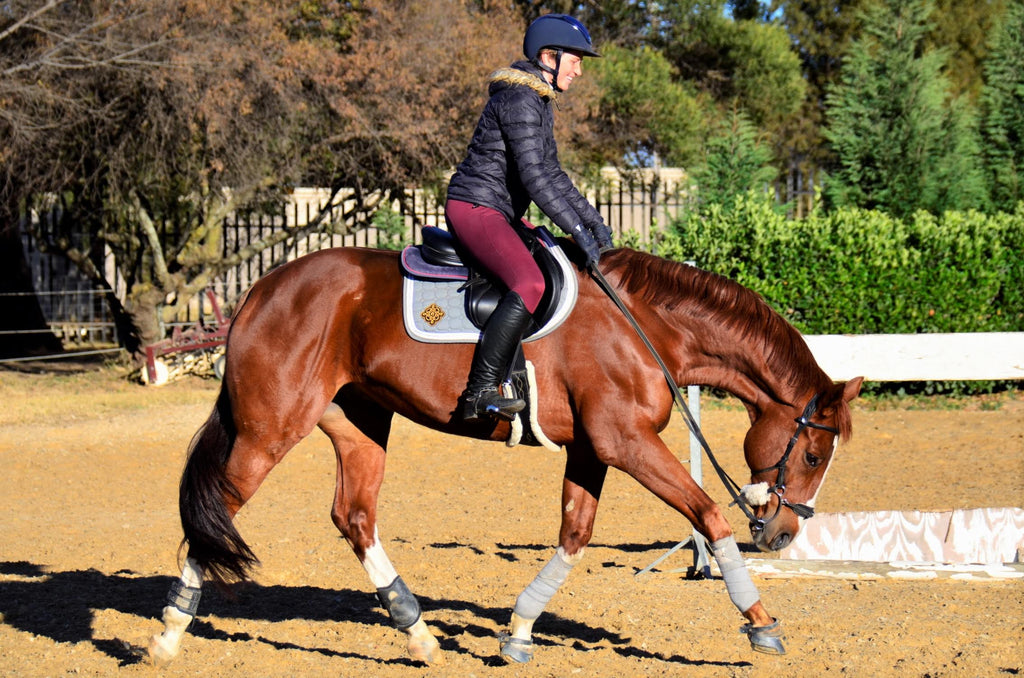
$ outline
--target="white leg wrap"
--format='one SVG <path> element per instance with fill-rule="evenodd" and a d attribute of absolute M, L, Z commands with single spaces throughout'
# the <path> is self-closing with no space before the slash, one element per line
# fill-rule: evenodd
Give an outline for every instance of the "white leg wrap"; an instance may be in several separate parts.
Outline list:
<path fill-rule="evenodd" d="M 375 527 L 374 541 L 371 547 L 367 549 L 362 563 L 373 585 L 379 589 L 384 588 L 392 584 L 398 576 L 397 572 L 380 543 L 378 533 Z"/>
<path fill-rule="evenodd" d="M 535 578 L 519 596 L 514 609 L 514 616 L 524 621 L 529 621 L 531 626 L 533 621 L 537 619 L 543 611 L 550 600 L 564 582 L 572 568 L 582 558 L 583 550 L 571 557 L 566 555 L 563 549 L 559 547 L 555 555 L 542 569 Z"/>
<path fill-rule="evenodd" d="M 711 549 L 724 579 L 729 596 L 733 603 L 741 613 L 745 612 L 759 601 L 759 594 L 751 579 L 734 538 L 730 536 L 711 543 Z"/>

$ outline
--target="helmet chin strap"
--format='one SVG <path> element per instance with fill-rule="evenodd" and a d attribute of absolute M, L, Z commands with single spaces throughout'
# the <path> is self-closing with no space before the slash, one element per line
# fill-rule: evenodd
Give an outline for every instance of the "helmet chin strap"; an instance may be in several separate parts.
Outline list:
<path fill-rule="evenodd" d="M 557 49 L 554 54 L 556 65 L 552 68 L 543 63 L 539 55 L 533 60 L 536 66 L 543 71 L 552 75 L 552 87 L 558 92 L 564 91 L 558 86 L 558 78 L 561 60 L 565 50 Z"/>

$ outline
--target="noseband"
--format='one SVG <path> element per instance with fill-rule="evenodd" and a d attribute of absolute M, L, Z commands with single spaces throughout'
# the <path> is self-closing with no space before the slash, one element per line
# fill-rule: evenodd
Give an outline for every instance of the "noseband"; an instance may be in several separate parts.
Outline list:
<path fill-rule="evenodd" d="M 800 517 L 806 519 L 811 518 L 814 514 L 814 508 L 805 504 L 797 504 L 789 502 L 784 496 L 786 490 L 785 479 L 786 467 L 790 456 L 802 432 L 807 428 L 817 429 L 827 431 L 835 435 L 839 434 L 839 429 L 810 421 L 810 417 L 816 412 L 819 395 L 815 394 L 804 408 L 802 415 L 794 420 L 798 425 L 781 458 L 776 464 L 753 472 L 753 476 L 773 470 L 777 471 L 775 482 L 768 492 L 777 496 L 778 500 L 775 512 L 769 519 L 754 518 L 752 511 L 747 508 L 751 505 L 742 494 L 733 502 L 738 504 L 750 520 L 754 529 L 762 528 L 777 517 L 783 506 L 787 507 Z"/>

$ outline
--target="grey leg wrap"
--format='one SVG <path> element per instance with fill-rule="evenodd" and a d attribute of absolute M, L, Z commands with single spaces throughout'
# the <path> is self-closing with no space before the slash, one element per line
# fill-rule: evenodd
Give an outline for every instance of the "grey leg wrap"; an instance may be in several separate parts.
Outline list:
<path fill-rule="evenodd" d="M 733 535 L 711 543 L 711 549 L 724 579 L 731 600 L 741 613 L 745 612 L 761 599 L 759 594 L 751 579 Z"/>
<path fill-rule="evenodd" d="M 395 627 L 401 631 L 411 627 L 419 620 L 421 614 L 420 605 L 399 575 L 389 586 L 377 589 L 378 598 L 382 606 L 388 613 Z"/>
<path fill-rule="evenodd" d="M 172 584 L 167 597 L 167 604 L 192 617 L 196 616 L 201 595 L 201 588 L 186 586 L 179 580 L 175 580 Z"/>
<path fill-rule="evenodd" d="M 564 582 L 573 566 L 562 557 L 559 551 L 542 569 L 531 583 L 518 597 L 514 610 L 515 614 L 524 619 L 531 620 L 537 619 L 543 611 L 550 600 Z"/>

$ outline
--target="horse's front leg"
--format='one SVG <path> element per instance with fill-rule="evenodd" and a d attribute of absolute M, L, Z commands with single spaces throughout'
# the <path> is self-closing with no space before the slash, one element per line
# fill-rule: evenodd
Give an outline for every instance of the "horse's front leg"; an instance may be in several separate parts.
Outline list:
<path fill-rule="evenodd" d="M 749 622 L 744 628 L 753 648 L 758 651 L 773 654 L 784 654 L 783 637 L 777 621 L 765 609 L 740 553 L 730 525 L 719 507 L 695 481 L 654 431 L 637 430 L 633 441 L 615 448 L 623 452 L 607 459 L 610 464 L 626 472 L 661 499 L 684 515 L 700 533 L 711 542 L 711 549 L 721 572 L 731 601 Z"/>
<path fill-rule="evenodd" d="M 331 405 L 319 423 L 334 445 L 338 464 L 335 500 L 332 507 L 332 520 L 357 556 L 377 591 L 378 599 L 391 618 L 393 625 L 408 635 L 407 649 L 411 658 L 430 664 L 440 664 L 445 662 L 440 646 L 422 618 L 419 603 L 395 569 L 379 540 L 376 523 L 376 505 L 384 474 L 387 439 L 390 431 L 391 413 L 370 404 L 347 402 L 344 410 L 336 404 Z"/>
<path fill-rule="evenodd" d="M 608 468 L 589 452 L 583 452 L 569 448 L 562 494 L 562 512 L 559 545 L 555 554 L 517 599 L 511 620 L 509 633 L 500 637 L 500 655 L 511 664 L 529 662 L 533 655 L 532 628 L 550 600 L 566 580 L 572 568 L 582 560 L 585 548 L 591 538 L 600 494 Z"/>
<path fill-rule="evenodd" d="M 377 591 L 378 599 L 391 618 L 393 625 L 408 635 L 407 650 L 412 659 L 434 665 L 444 664 L 445 659 L 438 642 L 423 619 L 418 601 L 394 568 L 379 541 L 375 529 L 372 543 L 363 549 L 362 563 Z"/>

